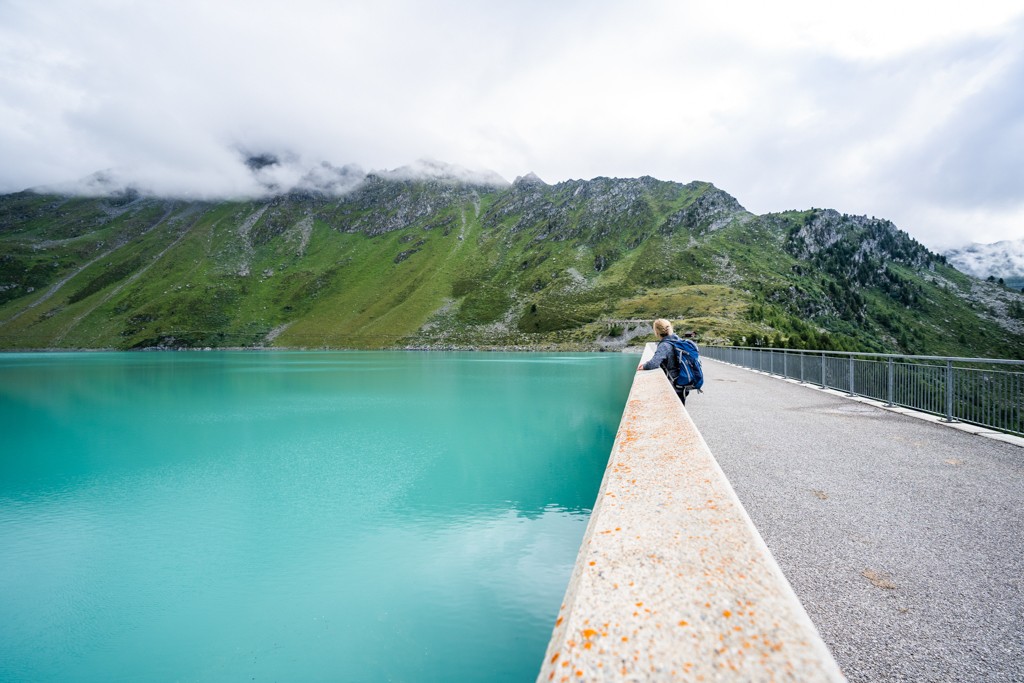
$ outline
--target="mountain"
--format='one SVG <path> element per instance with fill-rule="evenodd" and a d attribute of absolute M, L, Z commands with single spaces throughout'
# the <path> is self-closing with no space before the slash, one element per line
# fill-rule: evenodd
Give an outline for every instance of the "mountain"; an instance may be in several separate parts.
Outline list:
<path fill-rule="evenodd" d="M 950 264 L 962 271 L 979 278 L 986 279 L 990 277 L 996 280 L 1003 279 L 1006 286 L 1017 289 L 1024 288 L 1024 238 L 1014 240 L 1010 240 L 987 244 L 974 243 L 962 248 L 950 250 L 944 254 Z"/>
<path fill-rule="evenodd" d="M 572 180 L 551 185 L 531 173 L 510 183 L 494 175 L 469 173 L 434 163 L 383 173 L 325 165 L 293 182 L 274 177 L 275 157 L 254 158 L 250 168 L 263 179 L 264 195 L 253 200 L 170 199 L 114 182 L 99 197 L 28 191 L 0 197 L 0 348 L 188 348 L 274 346 L 297 348 L 493 348 L 614 349 L 649 338 L 649 320 L 663 315 L 707 342 L 1024 358 L 1024 295 L 963 274 L 885 220 L 820 209 L 753 215 L 725 192 L 706 182 L 676 183 L 651 178 Z"/>

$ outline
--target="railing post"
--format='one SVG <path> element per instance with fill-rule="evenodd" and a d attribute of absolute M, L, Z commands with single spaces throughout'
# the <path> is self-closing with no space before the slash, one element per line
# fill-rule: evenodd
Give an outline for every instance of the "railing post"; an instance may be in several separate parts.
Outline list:
<path fill-rule="evenodd" d="M 849 396 L 855 396 L 854 387 L 854 372 L 855 368 L 854 363 L 854 357 L 851 355 L 849 358 Z"/>
<path fill-rule="evenodd" d="M 804 384 L 804 359 L 806 354 L 802 351 L 799 352 L 800 364 L 800 382 Z"/>
<path fill-rule="evenodd" d="M 887 406 L 894 406 L 894 359 L 890 356 L 888 359 L 888 386 L 887 388 L 888 400 Z"/>
<path fill-rule="evenodd" d="M 788 379 L 788 355 L 786 351 L 783 351 L 783 377 Z"/>
<path fill-rule="evenodd" d="M 826 353 L 822 352 L 821 361 L 821 385 L 823 389 L 829 388 L 826 381 L 826 361 L 825 354 Z"/>
<path fill-rule="evenodd" d="M 946 365 L 946 416 L 945 420 L 948 422 L 953 422 L 953 371 L 952 360 L 947 360 Z"/>

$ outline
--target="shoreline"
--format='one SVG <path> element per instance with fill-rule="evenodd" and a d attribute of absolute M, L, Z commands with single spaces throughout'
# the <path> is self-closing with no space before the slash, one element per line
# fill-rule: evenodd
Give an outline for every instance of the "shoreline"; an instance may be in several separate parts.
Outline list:
<path fill-rule="evenodd" d="M 510 346 L 413 346 L 376 348 L 372 349 L 348 347 L 312 347 L 270 346 L 256 347 L 252 346 L 236 347 L 156 347 L 136 349 L 100 348 L 28 348 L 0 349 L 0 354 L 67 353 L 198 353 L 223 351 L 242 352 L 313 352 L 364 351 L 368 352 L 387 351 L 432 352 L 529 353 L 619 353 L 641 354 L 644 347 L 628 346 L 613 351 L 603 348 L 567 348 L 562 346 L 536 347 L 512 345 Z"/>

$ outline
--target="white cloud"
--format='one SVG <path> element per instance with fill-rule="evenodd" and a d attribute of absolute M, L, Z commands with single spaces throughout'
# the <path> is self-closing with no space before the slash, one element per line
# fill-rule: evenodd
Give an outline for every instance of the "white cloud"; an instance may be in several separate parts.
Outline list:
<path fill-rule="evenodd" d="M 773 3 L 704 3 L 681 6 L 680 15 L 692 17 L 697 24 L 763 51 L 796 53 L 815 52 L 849 60 L 889 60 L 940 44 L 952 42 L 966 37 L 999 34 L 1005 32 L 1007 23 L 1020 15 L 1023 6 L 1017 0 L 987 0 L 983 3 L 966 3 L 955 0 L 862 0 L 856 3 L 824 3 L 813 0 L 787 0 Z"/>
<path fill-rule="evenodd" d="M 949 262 L 961 271 L 980 278 L 992 277 L 997 278 L 1018 278 L 1024 275 L 1024 238 L 1013 241 L 1002 241 L 992 244 L 973 244 L 964 249 L 953 251 L 948 254 Z"/>
<path fill-rule="evenodd" d="M 0 9 L 0 192 L 76 178 L 112 167 L 162 191 L 208 195 L 251 192 L 255 185 L 237 150 L 264 151 L 299 160 L 273 169 L 283 183 L 324 161 L 376 169 L 401 167 L 426 157 L 473 169 L 492 169 L 508 180 L 532 170 L 549 182 L 581 177 L 650 175 L 669 180 L 711 180 L 756 212 L 818 206 L 888 217 L 930 246 L 970 240 L 981 231 L 995 239 L 1024 235 L 1019 208 L 1024 200 L 1024 95 L 1024 0 L 974 3 L 869 0 L 841 5 L 808 1 L 707 3 L 643 0 L 637 2 L 487 3 L 468 0 L 349 2 L 323 0 L 153 3 L 136 0 L 7 1 Z M 964 215 L 984 222 L 967 232 Z"/>
<path fill-rule="evenodd" d="M 927 205 L 911 207 L 907 213 L 908 222 L 914 225 L 929 225 L 929 236 L 928 245 L 937 251 L 944 251 L 951 248 L 958 248 L 973 243 L 989 244 L 1009 239 L 1024 239 L 1024 200 L 1017 204 L 997 209 L 977 208 L 952 209 L 947 207 Z"/>

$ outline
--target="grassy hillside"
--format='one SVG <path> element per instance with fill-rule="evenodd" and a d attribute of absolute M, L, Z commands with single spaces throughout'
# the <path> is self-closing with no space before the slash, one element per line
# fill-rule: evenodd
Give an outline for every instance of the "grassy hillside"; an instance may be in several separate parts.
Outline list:
<path fill-rule="evenodd" d="M 309 348 L 484 347 L 599 349 L 645 340 L 650 318 L 667 316 L 708 342 L 1024 358 L 1024 294 L 963 275 L 886 221 L 817 210 L 755 216 L 709 183 L 667 183 L 650 178 L 571 181 L 548 186 L 530 175 L 505 188 L 440 180 L 398 180 L 369 176 L 355 191 L 340 197 L 310 192 L 249 201 L 193 202 L 139 196 L 131 192 L 99 199 L 21 193 L 0 197 L 0 348 L 182 348 L 273 346 Z"/>

